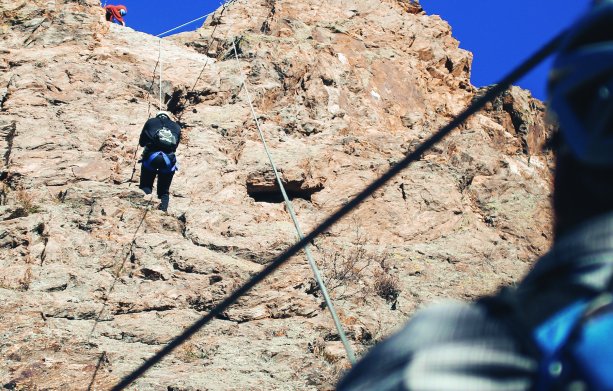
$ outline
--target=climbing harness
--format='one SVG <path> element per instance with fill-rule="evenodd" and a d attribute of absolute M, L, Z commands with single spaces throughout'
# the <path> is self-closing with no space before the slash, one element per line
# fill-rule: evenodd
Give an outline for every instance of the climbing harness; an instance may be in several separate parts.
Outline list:
<path fill-rule="evenodd" d="M 551 40 L 546 45 L 490 89 L 482 96 L 473 101 L 471 105 L 399 162 L 368 186 L 354 198 L 327 218 L 311 232 L 269 263 L 262 271 L 255 275 L 197 321 L 168 343 L 152 357 L 148 359 L 132 372 L 124 377 L 119 383 L 112 388 L 113 391 L 123 390 L 176 348 L 186 341 L 203 327 L 222 313 L 239 299 L 280 267 L 321 234 L 325 232 L 379 189 L 411 164 L 420 159 L 423 154 L 443 139 L 452 131 L 463 123 L 471 116 L 505 91 L 515 82 L 546 58 L 558 48 L 567 31 L 564 31 Z"/>
<path fill-rule="evenodd" d="M 165 153 L 161 151 L 157 151 L 150 154 L 147 158 L 142 160 L 143 166 L 150 171 L 156 171 L 160 173 L 168 174 L 173 172 L 178 171 L 179 167 L 175 158 L 175 162 L 173 165 L 172 159 Z M 162 157 L 165 164 L 165 168 L 154 167 L 154 162 L 158 156 Z"/>
<path fill-rule="evenodd" d="M 303 239 L 304 237 L 294 210 L 292 202 L 289 199 L 273 158 L 269 149 L 252 102 L 252 98 L 247 85 L 248 81 L 244 73 L 238 57 L 238 53 L 234 39 L 232 42 L 235 59 L 239 67 L 243 81 L 242 84 L 249 103 L 250 109 L 266 154 L 275 176 L 276 180 L 281 192 L 287 209 L 293 222 L 295 228 L 299 239 Z M 354 364 L 356 360 L 355 355 L 349 343 L 324 283 L 317 265 L 312 256 L 309 245 L 306 245 L 304 249 L 309 263 L 326 304 L 330 312 L 350 362 Z"/>

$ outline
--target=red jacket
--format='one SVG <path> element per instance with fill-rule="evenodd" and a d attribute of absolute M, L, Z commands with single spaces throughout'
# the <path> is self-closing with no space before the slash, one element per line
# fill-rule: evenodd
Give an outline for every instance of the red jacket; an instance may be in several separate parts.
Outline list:
<path fill-rule="evenodd" d="M 127 9 L 125 6 L 121 5 L 108 5 L 103 8 L 106 10 L 107 14 L 107 20 L 112 21 L 117 21 L 121 23 L 122 25 L 126 25 L 125 24 L 124 20 L 120 12 L 123 9 L 127 14 Z M 110 14 L 110 18 L 108 17 Z"/>

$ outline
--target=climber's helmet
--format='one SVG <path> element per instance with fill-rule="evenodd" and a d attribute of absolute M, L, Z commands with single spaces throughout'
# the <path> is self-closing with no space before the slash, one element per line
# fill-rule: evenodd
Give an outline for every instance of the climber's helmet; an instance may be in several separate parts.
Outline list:
<path fill-rule="evenodd" d="M 562 147 L 570 152 L 578 160 L 589 165 L 613 167 L 613 1 L 601 1 L 586 16 L 576 24 L 562 44 L 549 76 L 548 87 L 549 106 L 557 119 L 560 126 L 562 138 Z"/>
<path fill-rule="evenodd" d="M 159 111 L 156 115 L 156 117 L 165 117 L 169 119 L 171 119 L 171 116 L 169 112 L 165 111 Z"/>
<path fill-rule="evenodd" d="M 127 10 L 125 9 L 120 9 L 119 13 L 120 13 L 121 16 L 125 16 L 127 14 Z"/>

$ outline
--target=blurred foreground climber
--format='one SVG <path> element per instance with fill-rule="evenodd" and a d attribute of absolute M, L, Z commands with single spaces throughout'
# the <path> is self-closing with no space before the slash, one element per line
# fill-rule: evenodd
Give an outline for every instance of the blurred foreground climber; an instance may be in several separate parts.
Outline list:
<path fill-rule="evenodd" d="M 447 302 L 419 311 L 403 329 L 372 349 L 339 383 L 338 391 L 375 390 L 478 390 L 549 390 L 598 391 L 613 390 L 613 52 L 613 1 L 601 0 L 567 35 L 553 66 L 548 86 L 550 108 L 558 118 L 560 130 L 555 141 L 556 165 L 553 205 L 555 216 L 555 242 L 549 253 L 542 257 L 517 287 L 503 289 L 495 296 L 482 299 L 475 303 Z"/>
<path fill-rule="evenodd" d="M 171 119 L 171 115 L 167 112 L 157 112 L 156 117 L 148 119 L 141 132 L 139 140 L 139 145 L 144 148 L 142 160 L 140 183 L 139 188 L 147 195 L 152 193 L 153 185 L 156 175 L 158 179 L 157 186 L 157 195 L 160 200 L 159 209 L 163 211 L 167 211 L 169 204 L 169 190 L 174 174 L 178 169 L 177 159 L 175 153 L 181 138 L 181 129 L 179 125 Z"/>
<path fill-rule="evenodd" d="M 127 8 L 122 5 L 105 5 L 104 8 L 106 12 L 106 20 L 110 22 L 116 22 L 120 24 L 125 27 L 126 26 L 125 22 L 123 18 L 127 13 Z"/>

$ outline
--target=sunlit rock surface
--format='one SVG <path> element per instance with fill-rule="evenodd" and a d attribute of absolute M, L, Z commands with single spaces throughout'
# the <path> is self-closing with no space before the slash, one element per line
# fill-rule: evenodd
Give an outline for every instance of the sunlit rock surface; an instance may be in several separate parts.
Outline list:
<path fill-rule="evenodd" d="M 162 61 L 158 64 L 158 38 L 105 22 L 98 1 L 46 1 L 4 0 L 0 5 L 0 179 L 0 384 L 11 390 L 107 390 L 296 240 L 296 233 L 283 204 L 249 108 L 247 91 L 305 233 L 312 228 L 443 125 L 483 92 L 469 84 L 472 54 L 459 48 L 447 23 L 404 0 L 297 1 L 234 1 L 208 19 L 201 29 L 162 40 Z M 416 308 L 440 298 L 471 299 L 516 282 L 550 243 L 550 157 L 541 151 L 550 131 L 544 120 L 543 104 L 516 87 L 479 113 L 318 240 L 313 249 L 354 349 L 360 354 L 404 322 Z M 135 390 L 329 390 L 349 364 L 302 253 L 136 382 Z M 169 214 L 148 208 L 135 182 L 130 183 L 138 137 L 144 121 L 158 110 L 160 63 L 163 71 L 163 102 L 180 119 L 185 136 L 179 149 L 181 168 L 173 181 Z M 231 42 L 236 42 L 240 60 L 235 60 Z"/>

